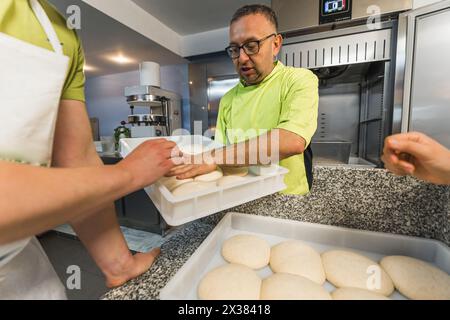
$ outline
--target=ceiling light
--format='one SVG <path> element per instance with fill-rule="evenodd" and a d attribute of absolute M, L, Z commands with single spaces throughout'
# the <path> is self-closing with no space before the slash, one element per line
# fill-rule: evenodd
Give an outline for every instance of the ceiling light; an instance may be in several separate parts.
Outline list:
<path fill-rule="evenodd" d="M 121 54 L 119 54 L 112 56 L 109 57 L 110 60 L 119 64 L 126 64 L 133 63 L 134 61 L 134 60 L 128 57 L 127 57 L 120 53 Z"/>

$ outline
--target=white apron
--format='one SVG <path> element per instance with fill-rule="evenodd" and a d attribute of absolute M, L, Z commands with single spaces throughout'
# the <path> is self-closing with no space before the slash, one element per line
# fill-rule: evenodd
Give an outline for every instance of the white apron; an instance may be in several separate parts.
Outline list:
<path fill-rule="evenodd" d="M 63 49 L 56 33 L 47 15 L 37 0 L 29 0 L 31 6 L 55 52 L 50 51 L 27 43 L 0 32 L 0 118 L 2 122 L 0 129 L 0 160 L 16 162 L 40 166 L 50 166 L 54 134 L 60 99 L 69 63 L 69 58 L 63 55 Z M 32 238 L 5 245 L 0 246 L 0 299 L 66 299 L 65 291 L 45 253 L 37 240 Z"/>

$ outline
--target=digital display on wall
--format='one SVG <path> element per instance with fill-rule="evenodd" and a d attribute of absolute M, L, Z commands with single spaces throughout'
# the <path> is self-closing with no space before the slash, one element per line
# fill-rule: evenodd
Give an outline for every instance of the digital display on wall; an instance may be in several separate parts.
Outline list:
<path fill-rule="evenodd" d="M 324 1 L 324 14 L 331 14 L 346 11 L 347 9 L 347 1 L 345 0 L 326 0 L 328 1 Z"/>
<path fill-rule="evenodd" d="M 351 19 L 352 13 L 352 0 L 320 0 L 320 5 L 319 20 L 320 24 L 337 22 Z"/>

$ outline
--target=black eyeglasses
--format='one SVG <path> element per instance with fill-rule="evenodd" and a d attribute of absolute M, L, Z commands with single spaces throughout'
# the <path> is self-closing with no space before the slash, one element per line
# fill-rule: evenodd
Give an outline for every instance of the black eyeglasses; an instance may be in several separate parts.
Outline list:
<path fill-rule="evenodd" d="M 261 42 L 262 42 L 277 34 L 273 33 L 259 40 L 253 40 L 246 42 L 240 46 L 236 45 L 232 45 L 228 46 L 225 50 L 231 59 L 234 59 L 239 58 L 241 48 L 243 49 L 245 53 L 249 56 L 259 53 Z"/>

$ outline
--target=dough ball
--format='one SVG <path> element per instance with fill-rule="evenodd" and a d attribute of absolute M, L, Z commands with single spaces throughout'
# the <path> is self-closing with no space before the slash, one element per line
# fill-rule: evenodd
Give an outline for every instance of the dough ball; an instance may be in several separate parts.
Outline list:
<path fill-rule="evenodd" d="M 392 279 L 397 290 L 405 296 L 411 299 L 426 300 L 450 300 L 450 277 L 447 273 L 424 261 L 404 256 L 389 256 L 382 259 L 380 263 Z"/>
<path fill-rule="evenodd" d="M 210 184 L 206 183 L 198 182 L 193 181 L 195 182 L 192 182 L 186 183 L 176 188 L 171 193 L 175 196 L 185 196 L 196 192 L 205 190 L 210 188 Z"/>
<path fill-rule="evenodd" d="M 247 180 L 243 177 L 239 176 L 225 176 L 218 180 L 218 186 L 226 186 L 235 183 L 241 182 Z"/>
<path fill-rule="evenodd" d="M 177 179 L 174 175 L 174 177 L 164 177 L 160 179 L 160 182 L 171 192 L 178 187 L 186 183 L 192 182 L 195 180 L 191 178 L 181 180 Z"/>
<path fill-rule="evenodd" d="M 226 166 L 222 167 L 223 175 L 226 176 L 239 176 L 243 177 L 247 175 L 248 175 L 249 169 L 248 171 L 248 167 L 224 167 Z"/>
<path fill-rule="evenodd" d="M 306 278 L 297 275 L 278 273 L 276 273 L 267 278 L 262 281 L 261 292 L 261 300 L 331 300 L 330 294 L 320 285 Z"/>
<path fill-rule="evenodd" d="M 220 179 L 223 175 L 221 171 L 216 170 L 211 172 L 210 173 L 197 176 L 194 179 L 194 181 L 199 182 L 214 182 Z"/>
<path fill-rule="evenodd" d="M 259 269 L 268 265 L 270 257 L 270 244 L 265 240 L 256 236 L 250 235 L 236 235 L 226 240 L 222 247 L 222 255 L 227 262 L 244 265 L 253 269 Z"/>
<path fill-rule="evenodd" d="M 325 282 L 325 275 L 320 254 L 314 250 L 314 249 L 300 241 L 290 240 L 291 241 L 286 241 L 274 246 L 271 250 L 270 265 L 273 272 L 280 273 L 287 273 L 305 277 L 321 285 Z"/>
<path fill-rule="evenodd" d="M 358 288 L 368 290 L 387 296 L 391 295 L 394 290 L 392 281 L 387 273 L 383 270 L 379 264 L 364 256 L 351 251 L 339 250 L 332 250 L 322 254 L 322 260 L 326 276 L 326 277 L 335 287 L 340 288 L 345 287 Z M 380 279 L 380 283 L 376 282 Z"/>
<path fill-rule="evenodd" d="M 368 290 L 356 288 L 339 288 L 332 292 L 331 295 L 334 301 L 335 300 L 391 300 L 385 296 Z"/>
<path fill-rule="evenodd" d="M 260 296 L 261 282 L 261 278 L 257 275 L 255 271 L 245 266 L 236 264 L 227 264 L 210 271 L 201 281 L 198 288 L 198 297 L 203 300 L 258 300 Z"/>

